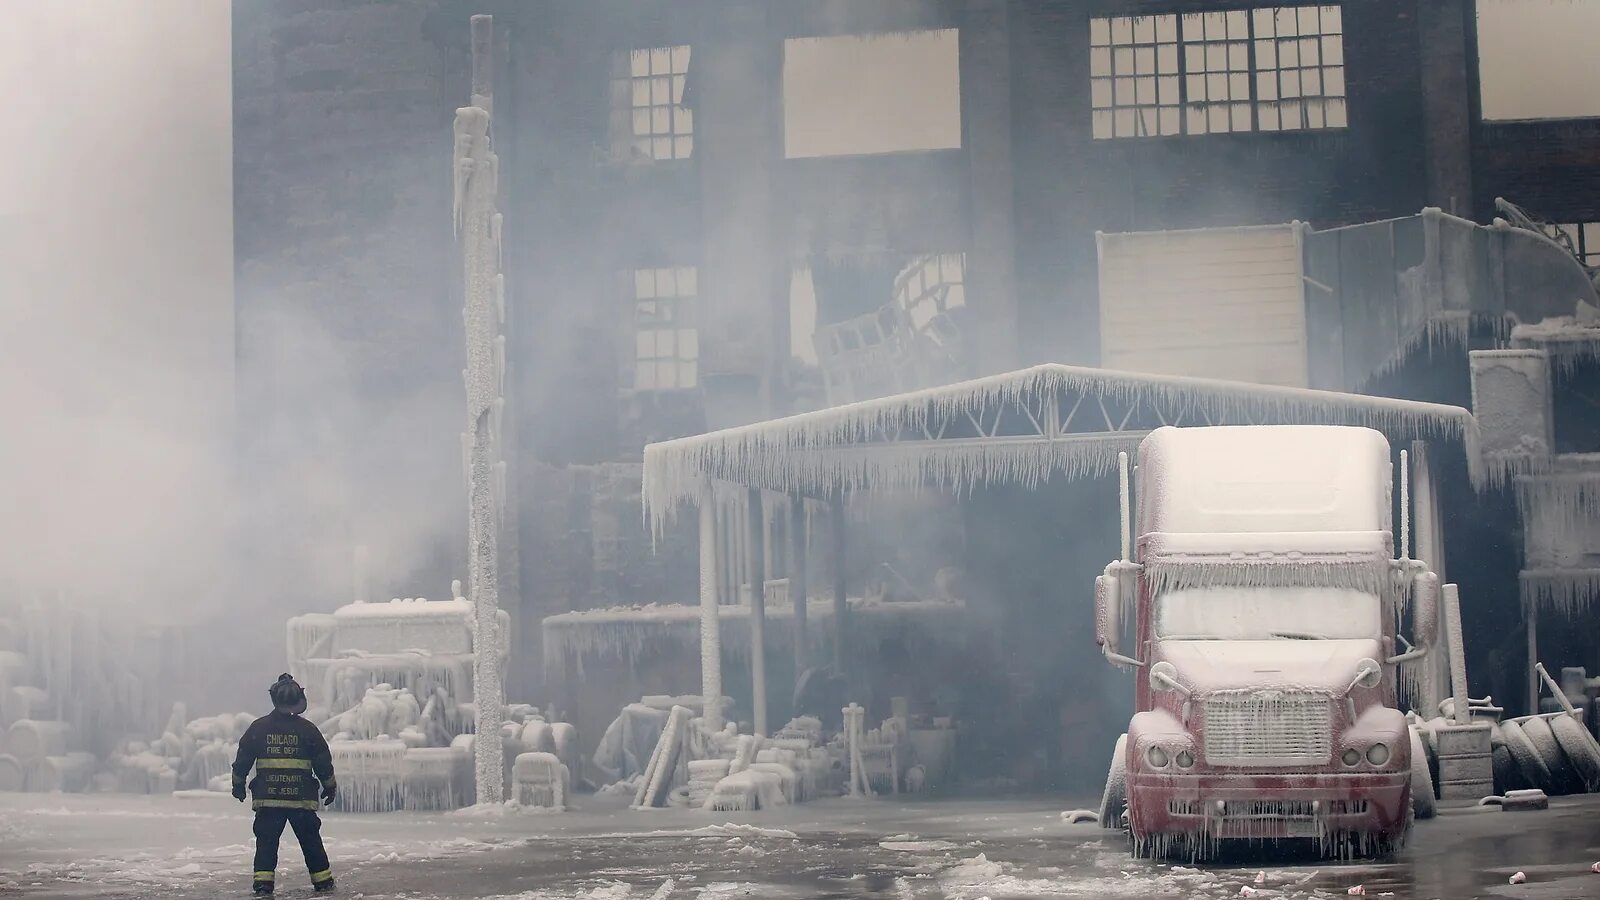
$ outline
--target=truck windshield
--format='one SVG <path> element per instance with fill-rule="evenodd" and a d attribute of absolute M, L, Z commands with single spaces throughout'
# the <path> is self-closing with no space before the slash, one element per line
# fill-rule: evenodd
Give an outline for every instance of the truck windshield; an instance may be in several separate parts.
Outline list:
<path fill-rule="evenodd" d="M 1168 591 L 1158 598 L 1156 606 L 1156 637 L 1168 640 L 1301 640 L 1374 639 L 1380 636 L 1380 602 L 1374 594 L 1352 589 L 1328 587 L 1249 587 L 1213 586 Z"/>

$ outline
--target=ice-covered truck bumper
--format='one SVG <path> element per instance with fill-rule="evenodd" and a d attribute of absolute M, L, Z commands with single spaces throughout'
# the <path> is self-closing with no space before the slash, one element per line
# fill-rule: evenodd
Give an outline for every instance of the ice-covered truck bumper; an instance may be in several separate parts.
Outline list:
<path fill-rule="evenodd" d="M 1367 834 L 1394 837 L 1405 831 L 1409 802 L 1409 773 L 1343 773 L 1280 775 L 1246 774 L 1203 774 L 1187 775 L 1131 773 L 1128 786 L 1129 820 L 1135 835 L 1174 834 L 1204 834 L 1214 839 L 1320 838 L 1341 834 Z"/>

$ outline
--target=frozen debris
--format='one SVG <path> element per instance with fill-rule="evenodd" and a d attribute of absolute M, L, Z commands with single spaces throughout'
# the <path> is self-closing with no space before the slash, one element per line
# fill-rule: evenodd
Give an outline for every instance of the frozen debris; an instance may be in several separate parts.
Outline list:
<path fill-rule="evenodd" d="M 1069 824 L 1096 823 L 1100 821 L 1099 813 L 1095 811 L 1086 809 L 1073 809 L 1065 811 L 1060 814 L 1061 819 Z"/>
<path fill-rule="evenodd" d="M 1524 883 L 1527 881 L 1527 877 L 1525 873 L 1521 871 L 1518 871 L 1509 877 L 1509 884 L 1515 885 Z"/>
<path fill-rule="evenodd" d="M 1263 884 L 1267 881 L 1265 871 L 1258 871 L 1254 878 L 1254 883 L 1258 885 Z"/>
<path fill-rule="evenodd" d="M 1347 895 L 1354 896 L 1365 896 L 1366 892 L 1363 885 L 1356 885 L 1351 887 L 1346 891 Z"/>
<path fill-rule="evenodd" d="M 948 851 L 960 849 L 960 845 L 952 842 L 941 840 L 882 840 L 878 845 L 884 849 L 899 852 L 927 852 Z"/>
<path fill-rule="evenodd" d="M 1600 874 L 1600 862 L 1596 862 L 1591 865 L 1590 871 L 1597 874 Z"/>
<path fill-rule="evenodd" d="M 666 900 L 671 895 L 675 888 L 675 881 L 671 878 L 667 878 L 651 895 L 650 900 Z"/>
<path fill-rule="evenodd" d="M 799 837 L 795 832 L 782 829 L 766 828 L 750 825 L 727 823 L 729 824 L 706 826 L 688 831 L 688 835 L 706 837 L 740 837 L 745 839 L 762 838 L 795 839 Z"/>

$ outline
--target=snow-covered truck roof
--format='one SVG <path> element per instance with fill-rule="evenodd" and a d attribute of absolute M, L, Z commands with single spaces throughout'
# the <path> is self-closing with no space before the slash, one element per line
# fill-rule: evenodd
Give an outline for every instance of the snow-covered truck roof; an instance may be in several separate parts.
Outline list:
<path fill-rule="evenodd" d="M 1389 532 L 1392 524 L 1391 505 L 1392 471 L 1389 442 L 1379 431 L 1362 427 L 1306 425 L 1302 426 L 1236 426 L 1156 429 L 1140 444 L 1138 472 L 1139 533 L 1200 534 L 1232 533 Z"/>

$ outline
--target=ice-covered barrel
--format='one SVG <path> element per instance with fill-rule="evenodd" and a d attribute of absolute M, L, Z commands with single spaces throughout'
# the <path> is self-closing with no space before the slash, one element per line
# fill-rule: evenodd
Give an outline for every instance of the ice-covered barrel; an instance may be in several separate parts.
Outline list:
<path fill-rule="evenodd" d="M 88 753 L 69 753 L 69 754 L 49 756 L 36 760 L 27 767 L 26 778 L 26 790 L 33 793 L 67 792 L 76 793 L 85 791 L 89 786 L 97 765 L 96 757 Z"/>
<path fill-rule="evenodd" d="M 7 746 L 10 753 L 25 765 L 29 765 L 45 757 L 65 755 L 72 738 L 72 727 L 64 721 L 23 719 L 13 723 L 8 732 Z"/>

